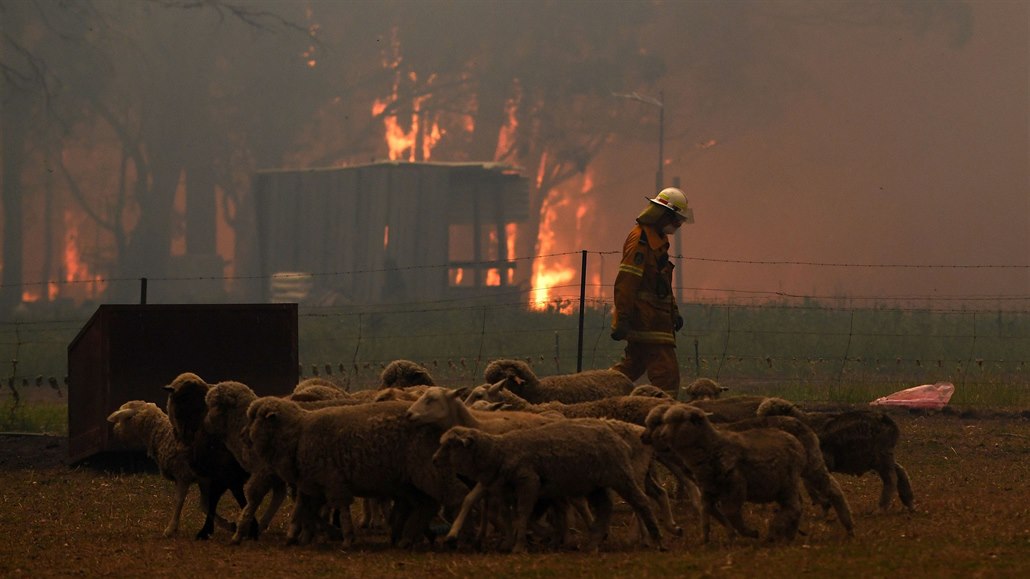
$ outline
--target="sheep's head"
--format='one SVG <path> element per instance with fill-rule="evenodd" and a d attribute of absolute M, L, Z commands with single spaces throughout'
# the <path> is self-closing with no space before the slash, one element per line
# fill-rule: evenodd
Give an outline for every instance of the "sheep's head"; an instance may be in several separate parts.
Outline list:
<path fill-rule="evenodd" d="M 781 398 L 771 397 L 764 400 L 756 410 L 756 416 L 792 416 L 796 418 L 804 418 L 804 413 L 796 405 L 789 401 Z"/>
<path fill-rule="evenodd" d="M 162 388 L 168 392 L 167 412 L 175 433 L 176 438 L 187 445 L 191 444 L 203 427 L 203 423 L 207 408 L 205 398 L 209 387 L 207 383 L 194 373 L 182 373 L 171 383 Z"/>
<path fill-rule="evenodd" d="M 642 443 L 649 444 L 660 450 L 665 448 L 664 441 L 660 430 L 663 424 L 663 419 L 664 415 L 672 405 L 659 405 L 651 409 L 645 419 L 644 424 L 645 429 L 641 436 Z"/>
<path fill-rule="evenodd" d="M 487 396 L 487 390 L 490 385 L 488 384 L 484 384 L 475 387 L 469 392 L 464 401 L 466 405 L 471 407 L 474 403 L 482 401 L 488 401 Z"/>
<path fill-rule="evenodd" d="M 446 431 L 441 437 L 439 447 L 432 457 L 433 464 L 437 467 L 450 467 L 459 473 L 465 474 L 473 471 L 472 458 L 472 453 L 476 445 L 475 431 L 469 428 L 458 426 Z"/>
<path fill-rule="evenodd" d="M 289 438 L 282 433 L 291 419 L 302 412 L 296 403 L 276 397 L 269 396 L 256 399 L 247 408 L 247 422 L 245 439 L 246 443 L 260 453 L 265 449 L 277 444 L 277 440 Z"/>
<path fill-rule="evenodd" d="M 678 404 L 670 407 L 664 414 L 662 418 L 661 436 L 665 443 L 670 445 L 675 441 L 677 445 L 689 446 L 702 439 L 714 430 L 708 418 L 708 413 L 698 408 L 685 404 Z"/>
<path fill-rule="evenodd" d="M 113 430 L 116 437 L 120 440 L 127 443 L 136 442 L 141 442 L 144 435 L 144 426 L 147 416 L 158 416 L 164 414 L 156 404 L 139 400 L 123 403 L 120 408 L 107 417 L 107 421 L 113 424 Z"/>
<path fill-rule="evenodd" d="M 434 386 L 428 388 L 407 410 L 406 415 L 409 420 L 421 424 L 453 425 L 456 419 L 455 414 L 457 410 L 456 406 L 461 405 L 460 396 L 461 392 L 457 390 L 450 390 L 440 387 Z"/>
<path fill-rule="evenodd" d="M 232 418 L 245 410 L 256 397 L 253 391 L 245 385 L 238 382 L 229 381 L 219 383 L 209 388 L 205 396 L 205 402 L 207 409 L 204 421 L 204 427 L 209 431 L 223 436 L 227 434 Z"/>

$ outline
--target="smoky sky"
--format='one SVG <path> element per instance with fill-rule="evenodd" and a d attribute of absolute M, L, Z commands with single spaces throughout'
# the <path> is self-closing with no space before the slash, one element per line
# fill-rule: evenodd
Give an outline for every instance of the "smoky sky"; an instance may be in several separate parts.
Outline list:
<path fill-rule="evenodd" d="M 660 83 L 665 99 L 665 184 L 678 175 L 696 213 L 696 223 L 680 230 L 683 256 L 723 261 L 684 260 L 685 296 L 734 297 L 785 295 L 875 297 L 972 298 L 958 307 L 982 307 L 981 298 L 1001 297 L 986 304 L 1011 307 L 1011 297 L 1030 298 L 1030 268 L 953 266 L 1027 266 L 1030 262 L 1030 191 L 1028 184 L 1028 8 L 1023 2 L 979 1 L 949 4 L 934 14 L 885 13 L 877 3 L 783 2 L 663 5 L 669 16 L 656 30 L 668 71 Z M 596 236 L 586 235 L 591 249 L 616 249 L 654 182 L 658 133 L 648 144 L 640 133 L 621 139 L 595 164 Z M 739 261 L 794 262 L 782 265 L 733 263 Z M 869 267 L 888 265 L 949 267 Z M 656 115 L 642 108 L 634 114 Z"/>

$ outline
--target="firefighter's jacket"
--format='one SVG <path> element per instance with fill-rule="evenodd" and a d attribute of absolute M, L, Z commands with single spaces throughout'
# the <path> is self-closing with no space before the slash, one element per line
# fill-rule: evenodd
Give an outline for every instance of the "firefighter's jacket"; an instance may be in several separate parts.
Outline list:
<path fill-rule="evenodd" d="M 664 344 L 675 344 L 675 334 L 674 325 L 679 314 L 672 290 L 672 274 L 674 266 L 670 261 L 668 253 L 670 245 L 666 235 L 652 227 L 638 224 L 629 234 L 624 245 L 622 258 L 614 287 L 615 312 L 613 318 L 613 328 L 628 329 L 627 340 L 633 342 Z"/>

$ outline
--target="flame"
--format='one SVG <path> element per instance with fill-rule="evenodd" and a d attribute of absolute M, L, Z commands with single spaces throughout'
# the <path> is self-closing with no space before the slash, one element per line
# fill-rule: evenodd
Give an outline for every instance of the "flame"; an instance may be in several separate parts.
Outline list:
<path fill-rule="evenodd" d="M 396 27 L 391 32 L 391 39 L 388 52 L 384 51 L 382 59 L 383 67 L 394 71 L 394 78 L 390 97 L 374 99 L 372 106 L 372 117 L 382 117 L 389 160 L 428 161 L 435 146 L 447 132 L 439 126 L 439 113 L 431 115 L 424 110 L 431 93 L 428 89 L 422 94 L 413 98 L 411 105 L 410 130 L 404 129 L 397 114 L 385 114 L 390 104 L 398 102 L 401 82 L 406 80 L 412 86 L 417 86 L 418 76 L 413 70 L 405 74 L 402 69 L 403 62 Z M 425 88 L 432 86 L 436 79 L 436 74 L 431 74 L 424 83 Z"/>
<path fill-rule="evenodd" d="M 69 286 L 70 294 L 77 294 L 86 299 L 95 297 L 106 289 L 107 283 L 99 274 L 92 273 L 89 267 L 82 257 L 79 248 L 79 221 L 83 219 L 83 215 L 78 215 L 67 209 L 63 214 L 65 228 L 64 243 L 64 263 L 65 274 L 64 281 L 74 284 Z M 50 288 L 51 293 L 54 293 L 54 288 Z"/>
<path fill-rule="evenodd" d="M 557 254 L 559 247 L 583 243 L 582 233 L 590 227 L 587 221 L 594 203 L 585 195 L 593 189 L 593 173 L 588 169 L 584 174 L 579 188 L 571 194 L 566 190 L 559 189 L 552 192 L 542 207 L 539 234 L 540 255 Z M 530 302 L 530 307 L 537 310 L 556 308 L 560 313 L 571 314 L 575 308 L 570 296 L 579 293 L 571 291 L 555 292 L 559 287 L 568 284 L 577 277 L 579 270 L 577 255 L 570 254 L 535 259 Z M 562 217 L 570 211 L 574 211 L 575 217 L 574 238 L 559 241 L 556 226 L 569 220 Z M 600 294 L 600 274 L 594 274 L 591 279 L 595 293 Z M 567 237 L 570 232 L 563 232 L 563 237 Z"/>
<path fill-rule="evenodd" d="M 510 151 L 515 140 L 519 124 L 517 116 L 518 106 L 520 98 L 520 87 L 516 84 L 516 96 L 514 96 L 506 102 L 505 111 L 506 120 L 499 133 L 497 145 L 494 160 L 499 161 L 503 159 Z"/>

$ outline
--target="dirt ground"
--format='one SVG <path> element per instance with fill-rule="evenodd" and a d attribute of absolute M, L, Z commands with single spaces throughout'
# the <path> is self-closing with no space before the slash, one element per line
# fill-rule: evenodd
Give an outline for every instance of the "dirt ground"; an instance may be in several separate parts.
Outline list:
<path fill-rule="evenodd" d="M 190 495 L 178 537 L 162 538 L 172 505 L 172 485 L 150 469 L 108 464 L 68 466 L 65 438 L 0 435 L 0 577 L 39 576 L 194 576 L 213 573 L 228 577 L 317 576 L 350 577 L 442 576 L 541 577 L 647 577 L 651 576 L 782 577 L 876 577 L 903 574 L 909 577 L 1030 577 L 1030 421 L 1022 413 L 955 414 L 894 412 L 903 433 L 897 460 L 908 469 L 917 499 L 914 513 L 895 506 L 885 514 L 874 509 L 881 483 L 872 473 L 860 478 L 838 474 L 855 514 L 856 536 L 848 540 L 838 524 L 809 507 L 802 525 L 804 534 L 789 545 L 770 545 L 745 539 L 730 540 L 717 528 L 712 544 L 701 545 L 698 520 L 682 503 L 676 506 L 677 518 L 687 531 L 683 537 L 667 537 L 667 553 L 642 547 L 634 540 L 629 511 L 620 507 L 611 535 L 598 553 L 583 553 L 572 548 L 555 553 L 536 546 L 526 555 L 453 551 L 436 544 L 403 551 L 389 546 L 383 531 L 364 531 L 355 547 L 346 552 L 333 542 L 288 547 L 284 544 L 285 516 L 281 511 L 269 532 L 259 540 L 231 547 L 227 531 L 217 530 L 212 540 L 200 542 L 191 538 L 202 522 L 195 491 Z M 755 507 L 746 515 L 762 529 L 771 510 Z M 226 498 L 221 510 L 231 518 L 237 512 Z"/>

